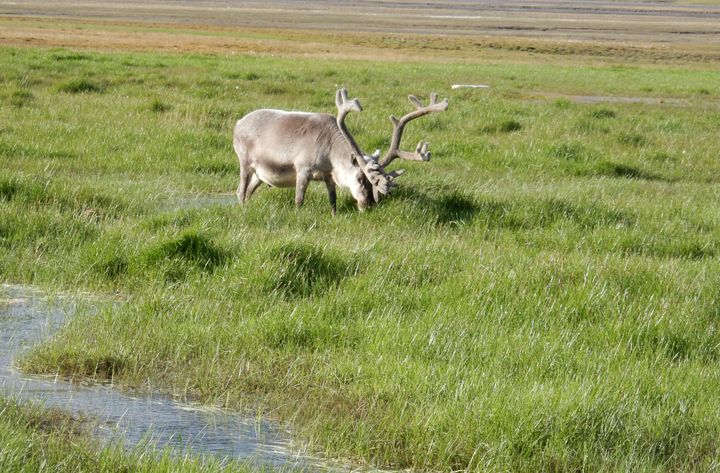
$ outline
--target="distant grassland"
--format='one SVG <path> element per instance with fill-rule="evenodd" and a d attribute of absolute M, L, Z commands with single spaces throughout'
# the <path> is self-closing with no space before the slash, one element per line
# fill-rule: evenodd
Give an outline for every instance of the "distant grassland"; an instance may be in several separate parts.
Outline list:
<path fill-rule="evenodd" d="M 705 64 L 718 64 L 720 56 L 716 43 L 720 33 L 716 24 L 684 25 L 681 30 L 671 21 L 658 29 L 638 20 L 638 15 L 627 14 L 620 17 L 631 22 L 605 20 L 595 23 L 586 17 L 578 28 L 567 27 L 579 20 L 557 12 L 562 27 L 537 18 L 526 18 L 515 13 L 506 14 L 505 20 L 492 19 L 500 29 L 491 34 L 484 30 L 456 30 L 443 19 L 436 19 L 441 34 L 420 34 L 407 19 L 403 22 L 389 14 L 384 20 L 389 23 L 372 33 L 358 30 L 365 23 L 347 22 L 355 16 L 349 12 L 327 17 L 315 9 L 310 16 L 324 25 L 333 25 L 330 30 L 316 24 L 306 24 L 291 11 L 280 15 L 293 26 L 283 27 L 272 7 L 251 21 L 266 27 L 212 26 L 212 17 L 176 22 L 154 23 L 151 16 L 136 11 L 136 21 L 119 21 L 104 9 L 89 17 L 85 5 L 78 10 L 77 5 L 61 17 L 32 16 L 28 17 L 0 16 L 0 36 L 4 45 L 82 48 L 91 50 L 172 52 L 229 54 L 251 54 L 314 57 L 329 59 L 366 59 L 398 62 L 417 61 L 476 63 L 491 61 L 537 63 L 550 61 L 554 63 L 604 60 L 611 63 L 642 62 L 674 63 L 692 67 Z M 32 5 L 17 3 L 15 7 L 32 11 Z M 206 13 L 218 16 L 218 9 L 207 8 Z M 219 17 L 232 22 L 233 13 Z M 165 10 L 174 11 L 174 6 L 166 3 Z M 683 19 L 674 18 L 675 23 L 683 23 Z M 599 39 L 594 37 L 595 32 L 602 32 Z M 478 20 L 466 20 L 473 24 Z"/>
<path fill-rule="evenodd" d="M 329 454 L 379 466 L 445 470 L 664 471 L 715 468 L 720 457 L 720 332 L 719 148 L 720 118 L 717 63 L 675 66 L 487 62 L 469 65 L 138 53 L 0 48 L 0 280 L 121 295 L 124 303 L 102 306 L 98 314 L 79 314 L 57 335 L 21 359 L 22 369 L 80 377 L 110 378 L 128 386 L 154 386 L 233 408 L 255 407 L 292 424 L 298 438 Z M 357 213 L 348 193 L 341 193 L 338 216 L 331 219 L 323 185 L 311 185 L 305 208 L 295 211 L 291 190 L 261 188 L 246 208 L 228 204 L 237 185 L 238 164 L 231 147 L 231 126 L 244 112 L 263 107 L 334 112 L 333 92 L 340 85 L 362 100 L 365 112 L 348 116 L 348 125 L 366 151 L 387 145 L 390 135 L 389 114 L 409 110 L 405 95 L 437 92 L 450 98 L 450 111 L 408 125 L 405 148 L 426 137 L 434 154 L 430 163 L 409 163 L 396 193 L 371 212 Z M 577 104 L 564 95 L 674 98 L 660 104 L 626 103 Z M 490 83 L 489 90 L 450 91 L 451 83 Z"/>

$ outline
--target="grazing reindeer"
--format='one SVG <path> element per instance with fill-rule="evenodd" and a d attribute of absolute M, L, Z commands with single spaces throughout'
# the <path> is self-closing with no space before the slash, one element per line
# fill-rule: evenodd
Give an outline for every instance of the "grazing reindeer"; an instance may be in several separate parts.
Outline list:
<path fill-rule="evenodd" d="M 295 203 L 298 208 L 303 204 L 305 192 L 311 180 L 322 180 L 326 185 L 333 215 L 336 211 L 336 184 L 349 189 L 360 210 L 380 201 L 380 194 L 386 195 L 395 185 L 394 179 L 402 174 L 402 170 L 386 173 L 384 169 L 395 158 L 427 161 L 430 157 L 426 142 L 421 142 L 413 154 L 398 149 L 405 123 L 428 113 L 443 111 L 448 107 L 447 99 L 437 103 L 437 94 L 432 94 L 430 106 L 425 107 L 413 96 L 408 97 L 417 109 L 399 119 L 391 116 L 394 130 L 390 148 L 383 159 L 379 161 L 379 151 L 372 156 L 365 156 L 345 126 L 344 119 L 350 111 L 363 111 L 358 99 L 349 100 L 346 89 L 341 89 L 336 92 L 337 117 L 322 113 L 291 112 L 278 110 L 264 109 L 253 111 L 238 121 L 234 129 L 233 143 L 240 162 L 240 182 L 236 193 L 241 204 L 245 203 L 263 182 L 274 187 L 296 187 Z"/>

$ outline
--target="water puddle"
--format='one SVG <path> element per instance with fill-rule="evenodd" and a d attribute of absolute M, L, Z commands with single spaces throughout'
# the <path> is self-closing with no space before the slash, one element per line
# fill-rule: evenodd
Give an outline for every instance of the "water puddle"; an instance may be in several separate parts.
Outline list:
<path fill-rule="evenodd" d="M 224 206 L 239 205 L 237 197 L 234 193 L 230 194 L 206 194 L 187 196 L 183 196 L 172 201 L 172 206 L 167 209 L 202 209 L 217 206 Z"/>
<path fill-rule="evenodd" d="M 115 389 L 110 385 L 90 385 L 73 383 L 52 377 L 32 376 L 18 372 L 13 366 L 13 360 L 42 338 L 50 336 L 76 308 L 71 299 L 48 299 L 39 291 L 20 286 L 2 285 L 0 289 L 0 393 L 17 399 L 38 401 L 49 407 L 56 407 L 77 415 L 98 419 L 97 432 L 101 439 L 112 441 L 120 439 L 129 447 L 149 444 L 160 448 L 169 447 L 181 453 L 188 451 L 198 455 L 213 455 L 222 459 L 235 459 L 259 465 L 267 465 L 290 470 L 339 470 L 346 469 L 292 450 L 289 432 L 262 418 L 245 416 L 217 409 L 199 407 L 181 403 L 161 394 L 144 394 L 136 396 Z"/>
<path fill-rule="evenodd" d="M 560 99 L 567 100 L 574 103 L 581 104 L 601 104 L 605 103 L 612 104 L 634 104 L 683 106 L 689 103 L 687 100 L 683 99 L 663 97 L 649 97 L 635 96 L 631 97 L 621 96 L 578 95 L 569 95 L 557 93 L 543 93 L 539 92 L 534 94 L 542 100 L 554 99 L 555 100 Z"/>

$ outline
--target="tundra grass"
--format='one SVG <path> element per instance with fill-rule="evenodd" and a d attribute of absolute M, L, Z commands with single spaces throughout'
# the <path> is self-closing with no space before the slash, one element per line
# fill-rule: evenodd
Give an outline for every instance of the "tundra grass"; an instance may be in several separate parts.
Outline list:
<path fill-rule="evenodd" d="M 218 461 L 211 458 L 203 461 L 190 457 L 173 457 L 168 452 L 157 454 L 141 446 L 130 452 L 125 451 L 120 444 L 100 448 L 90 438 L 88 424 L 57 410 L 48 410 L 33 404 L 19 404 L 7 398 L 0 398 L 0 469 L 6 473 L 29 472 L 109 472 L 128 471 L 149 473 L 174 472 L 218 472 L 230 470 L 230 465 L 223 465 Z M 232 464 L 232 471 L 251 471 L 248 467 Z"/>
<path fill-rule="evenodd" d="M 128 386 L 150 385 L 236 409 L 255 408 L 292 425 L 295 436 L 319 452 L 377 466 L 434 470 L 503 471 L 668 471 L 717 469 L 720 456 L 720 315 L 719 110 L 716 62 L 687 69 L 675 66 L 480 63 L 474 65 L 290 59 L 267 57 L 107 53 L 0 48 L 0 159 L 0 279 L 17 283 L 120 294 L 125 302 L 75 317 L 56 335 L 21 359 L 23 369 L 79 377 L 111 378 Z M 409 110 L 405 96 L 435 91 L 450 98 L 450 110 L 407 125 L 405 149 L 426 137 L 434 154 L 429 163 L 408 163 L 397 192 L 372 211 L 358 213 L 347 191 L 340 194 L 338 216 L 332 219 L 323 185 L 311 185 L 304 208 L 295 210 L 292 190 L 261 188 L 245 208 L 232 204 L 239 168 L 231 146 L 232 123 L 246 112 L 263 107 L 334 112 L 333 93 L 341 85 L 360 98 L 366 111 L 348 116 L 348 126 L 366 151 L 389 144 L 390 115 Z M 663 98 L 664 102 L 575 103 L 580 95 Z M 453 83 L 490 83 L 488 90 L 449 90 Z"/>

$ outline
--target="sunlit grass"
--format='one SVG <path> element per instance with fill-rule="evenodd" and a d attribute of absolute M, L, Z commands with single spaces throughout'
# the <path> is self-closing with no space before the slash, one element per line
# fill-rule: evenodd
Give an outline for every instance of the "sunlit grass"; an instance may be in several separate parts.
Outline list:
<path fill-rule="evenodd" d="M 395 64 L 274 58 L 78 53 L 63 50 L 1 49 L 0 54 L 0 160 L 0 278 L 13 282 L 103 292 L 120 291 L 126 302 L 77 317 L 55 337 L 20 360 L 24 369 L 80 376 L 113 377 L 118 384 L 155 386 L 235 408 L 262 406 L 270 415 L 291 422 L 297 435 L 321 451 L 375 465 L 435 470 L 684 470 L 717 467 L 720 389 L 717 375 L 719 288 L 718 139 L 720 112 L 710 99 L 720 96 L 714 70 L 635 65 L 590 67 L 491 63 L 473 65 Z M 334 112 L 333 92 L 341 84 L 361 99 L 365 112 L 348 116 L 348 125 L 365 151 L 386 146 L 392 129 L 387 117 L 410 109 L 404 96 L 435 91 L 450 98 L 449 111 L 409 124 L 404 143 L 410 149 L 423 137 L 430 141 L 434 159 L 427 163 L 408 163 L 396 194 L 371 211 L 358 214 L 348 193 L 341 193 L 337 217 L 331 218 L 323 185 L 311 185 L 305 207 L 295 211 L 292 190 L 261 188 L 245 208 L 201 196 L 234 193 L 238 169 L 230 138 L 233 122 L 252 109 L 264 107 Z M 629 103 L 579 104 L 567 99 L 537 100 L 537 92 L 626 96 L 656 94 L 685 100 L 681 105 Z M 103 86 L 102 90 L 63 90 L 78 77 Z M 491 89 L 450 91 L 452 83 L 474 83 L 479 76 Z"/>

